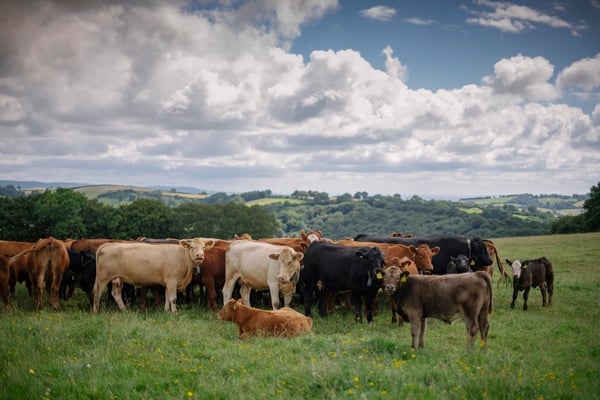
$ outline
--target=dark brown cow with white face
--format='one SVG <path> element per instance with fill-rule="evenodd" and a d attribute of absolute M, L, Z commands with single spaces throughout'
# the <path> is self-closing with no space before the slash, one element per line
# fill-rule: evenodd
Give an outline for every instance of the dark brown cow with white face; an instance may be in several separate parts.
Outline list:
<path fill-rule="evenodd" d="M 482 341 L 482 349 L 485 350 L 489 326 L 488 315 L 492 313 L 492 284 L 490 276 L 486 272 L 478 271 L 478 272 L 454 275 L 412 275 L 403 271 L 397 285 L 389 285 L 384 288 L 387 295 L 393 294 L 399 312 L 406 321 L 411 323 L 412 348 L 424 347 L 424 333 L 426 329 L 426 318 L 435 318 L 450 323 L 461 317 L 465 323 L 468 334 L 468 349 L 473 349 L 475 336 L 479 331 Z"/>
<path fill-rule="evenodd" d="M 533 287 L 539 287 L 542 295 L 542 306 L 552 305 L 553 287 L 553 267 L 550 261 L 545 256 L 537 259 L 521 261 L 517 260 L 511 261 L 507 259 L 506 261 L 510 264 L 513 271 L 513 297 L 510 307 L 514 308 L 516 300 L 518 296 L 518 292 L 522 290 L 524 303 L 523 310 L 529 309 L 527 303 L 530 289 Z M 547 293 L 548 295 L 548 303 L 547 300 Z"/>

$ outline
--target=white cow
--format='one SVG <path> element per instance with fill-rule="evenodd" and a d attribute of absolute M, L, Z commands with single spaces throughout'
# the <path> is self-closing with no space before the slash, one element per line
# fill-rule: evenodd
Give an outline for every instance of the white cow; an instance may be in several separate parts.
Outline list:
<path fill-rule="evenodd" d="M 191 280 L 194 268 L 204 261 L 204 251 L 214 245 L 214 241 L 196 238 L 180 240 L 178 244 L 117 243 L 107 243 L 100 246 L 97 252 L 96 261 L 96 278 L 93 291 L 93 311 L 98 312 L 100 298 L 108 283 L 114 280 L 112 295 L 121 310 L 126 308 L 122 301 L 121 292 L 122 288 L 121 281 L 137 286 L 163 285 L 166 289 L 164 310 L 177 313 L 176 304 L 177 292 L 184 290 Z"/>
<path fill-rule="evenodd" d="M 297 252 L 290 247 L 267 243 L 241 240 L 232 242 L 226 253 L 226 270 L 225 283 L 223 289 L 223 300 L 226 305 L 231 298 L 235 285 L 239 281 L 241 287 L 240 292 L 245 304 L 250 305 L 250 289 L 260 290 L 269 289 L 272 301 L 272 307 L 277 310 L 280 306 L 279 297 L 280 289 L 283 294 L 285 306 L 289 306 L 300 271 L 300 262 L 303 257 L 303 253 Z"/>

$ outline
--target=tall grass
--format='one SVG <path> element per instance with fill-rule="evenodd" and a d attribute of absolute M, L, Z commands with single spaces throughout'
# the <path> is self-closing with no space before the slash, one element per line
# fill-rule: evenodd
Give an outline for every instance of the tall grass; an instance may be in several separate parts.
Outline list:
<path fill-rule="evenodd" d="M 462 320 L 450 325 L 431 319 L 425 336 L 426 348 L 417 352 L 411 351 L 410 324 L 400 330 L 390 322 L 391 315 L 385 298 L 378 299 L 381 311 L 372 325 L 354 323 L 351 313 L 341 308 L 327 318 L 315 317 L 313 331 L 308 335 L 290 339 L 255 339 L 239 341 L 235 325 L 218 320 L 214 313 L 194 305 L 181 305 L 179 315 L 164 314 L 161 306 L 147 312 L 136 310 L 120 312 L 108 307 L 98 314 L 87 312 L 85 297 L 80 295 L 64 304 L 64 311 L 57 314 L 48 308 L 40 312 L 33 311 L 33 303 L 21 286 L 17 289 L 15 312 L 2 312 L 0 320 L 0 399 L 192 399 L 339 398 L 398 399 L 592 399 L 600 393 L 600 345 L 598 340 L 600 297 L 600 234 L 494 239 L 502 258 L 548 257 L 555 266 L 555 295 L 552 307 L 542 307 L 538 289 L 531 291 L 528 311 L 522 311 L 522 296 L 513 311 L 509 307 L 513 289 L 502 285 L 495 291 L 487 353 L 466 351 L 466 332 Z"/>

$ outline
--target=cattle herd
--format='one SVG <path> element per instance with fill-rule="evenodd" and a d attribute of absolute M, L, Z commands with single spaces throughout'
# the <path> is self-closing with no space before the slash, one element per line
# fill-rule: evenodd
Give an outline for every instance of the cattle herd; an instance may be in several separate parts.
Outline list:
<path fill-rule="evenodd" d="M 37 310 L 42 309 L 44 287 L 48 295 L 48 302 L 56 311 L 60 310 L 60 300 L 68 300 L 76 286 L 86 293 L 92 311 L 98 313 L 103 292 L 109 286 L 112 299 L 120 309 L 125 309 L 136 297 L 140 299 L 140 307 L 146 307 L 146 292 L 151 289 L 155 301 L 164 302 L 164 310 L 176 313 L 178 301 L 191 299 L 197 286 L 208 307 L 218 313 L 219 319 L 236 323 L 241 340 L 252 336 L 292 336 L 308 333 L 312 327 L 311 307 L 316 300 L 319 314 L 324 317 L 330 312 L 335 301 L 345 301 L 352 307 L 356 322 L 362 322 L 365 308 L 367 321 L 372 322 L 378 306 L 378 294 L 383 293 L 389 299 L 393 323 L 410 322 L 413 348 L 423 347 L 427 318 L 435 318 L 449 323 L 462 317 L 468 333 L 468 348 L 472 348 L 478 332 L 485 350 L 489 326 L 488 317 L 492 312 L 493 296 L 492 281 L 494 261 L 498 266 L 502 279 L 507 278 L 495 245 L 489 240 L 459 236 L 416 237 L 394 234 L 389 236 L 359 235 L 352 239 L 334 241 L 323 237 L 321 232 L 301 230 L 299 238 L 274 238 L 254 240 L 247 235 L 228 240 L 214 238 L 113 240 L 109 239 L 60 240 L 50 237 L 31 242 L 0 241 L 0 292 L 6 309 L 11 309 L 11 300 L 17 283 L 24 282 Z M 523 291 L 523 309 L 527 311 L 527 301 L 531 287 L 540 287 L 544 305 L 551 304 L 553 292 L 553 269 L 549 260 L 544 257 L 538 259 L 507 261 L 513 270 L 513 309 L 519 291 Z M 265 310 L 252 307 L 252 291 L 258 294 L 268 290 L 273 310 Z M 304 306 L 304 315 L 289 307 L 295 300 Z"/>

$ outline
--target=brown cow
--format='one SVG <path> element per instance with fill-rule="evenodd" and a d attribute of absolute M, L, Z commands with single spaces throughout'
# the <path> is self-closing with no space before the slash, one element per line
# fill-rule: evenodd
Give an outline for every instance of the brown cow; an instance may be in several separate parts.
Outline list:
<path fill-rule="evenodd" d="M 113 239 L 99 238 L 101 239 L 89 239 L 71 240 L 67 241 L 67 247 L 73 250 L 78 252 L 95 253 L 102 244 L 107 243 L 129 243 L 133 241 Z"/>
<path fill-rule="evenodd" d="M 502 262 L 499 256 L 498 251 L 495 245 L 492 241 L 487 239 L 482 239 L 483 242 L 487 249 L 491 259 L 493 260 L 495 259 L 499 270 L 501 274 L 497 284 L 499 285 L 502 280 L 506 278 L 510 282 L 510 277 L 506 273 Z M 492 278 L 493 276 L 493 264 L 483 267 L 480 269 L 489 273 Z"/>
<path fill-rule="evenodd" d="M 401 274 L 398 284 L 384 287 L 386 294 L 394 296 L 399 312 L 406 321 L 411 323 L 412 346 L 415 350 L 419 347 L 424 347 L 424 333 L 426 329 L 426 318 L 435 318 L 450 323 L 462 315 L 468 334 L 468 349 L 473 349 L 475 336 L 479 330 L 482 341 L 482 350 L 486 350 L 486 344 L 489 327 L 488 315 L 492 313 L 492 282 L 488 272 L 478 271 L 473 273 L 442 275 L 410 275 L 407 270 Z"/>
<path fill-rule="evenodd" d="M 400 276 L 403 271 L 407 271 L 412 275 L 418 275 L 419 272 L 414 262 L 409 257 L 404 257 L 401 259 L 395 257 L 390 260 L 388 265 L 384 270 L 383 288 L 390 285 L 398 285 L 400 281 Z M 386 294 L 389 302 L 392 314 L 391 322 L 394 323 L 398 322 L 399 328 L 402 328 L 404 321 L 402 317 L 398 318 L 396 317 L 397 311 L 396 303 L 394 299 L 393 295 Z"/>
<path fill-rule="evenodd" d="M 35 305 L 38 310 L 43 309 L 43 288 L 46 280 L 50 285 L 49 290 L 49 302 L 55 310 L 60 311 L 59 291 L 63 275 L 69 265 L 69 258 L 66 246 L 63 242 L 52 237 L 38 240 L 31 248 L 25 250 L 14 256 L 12 262 L 14 262 L 25 255 L 30 254 L 31 259 L 29 263 L 29 277 L 31 284 Z"/>
<path fill-rule="evenodd" d="M 426 244 L 422 244 L 417 247 L 409 245 L 385 243 L 365 242 L 360 242 L 349 239 L 344 240 L 338 241 L 336 243 L 347 246 L 362 247 L 362 246 L 377 247 L 384 253 L 386 264 L 389 264 L 390 260 L 395 257 L 400 258 L 407 257 L 414 261 L 419 271 L 427 274 L 433 272 L 433 267 L 432 258 L 439 252 L 440 248 L 438 246 L 431 248 Z"/>
<path fill-rule="evenodd" d="M 125 309 L 120 293 L 121 285 L 115 283 L 124 282 L 138 286 L 146 286 L 159 285 L 164 286 L 166 290 L 164 310 L 176 313 L 177 292 L 184 290 L 191 280 L 194 268 L 204 262 L 205 250 L 213 246 L 215 241 L 197 238 L 181 240 L 178 245 L 165 244 L 159 245 L 135 242 L 127 243 L 105 243 L 97 251 L 97 270 L 94 288 L 93 311 L 98 312 L 100 298 L 108 283 L 113 281 L 113 286 L 112 294 L 120 309 Z"/>
<path fill-rule="evenodd" d="M 4 308 L 8 310 L 12 308 L 10 301 L 8 286 L 9 280 L 9 274 L 10 276 L 8 264 L 9 262 L 9 258 L 5 256 L 0 254 L 0 295 L 4 302 Z"/>
<path fill-rule="evenodd" d="M 9 275 L 8 286 L 10 295 L 14 295 L 16 283 L 25 283 L 29 294 L 31 297 L 31 283 L 29 278 L 28 265 L 31 254 L 27 254 L 14 261 L 8 260 Z M 0 255 L 12 257 L 19 253 L 32 247 L 34 243 L 30 242 L 10 241 L 0 240 Z"/>
<path fill-rule="evenodd" d="M 218 313 L 219 320 L 229 321 L 235 323 L 238 327 L 240 339 L 246 339 L 252 336 L 268 337 L 272 336 L 289 338 L 295 336 L 309 333 L 313 324 L 312 318 L 307 317 L 288 307 L 283 307 L 277 310 L 265 310 L 253 308 L 245 305 L 241 299 L 238 300 L 230 299 Z"/>

